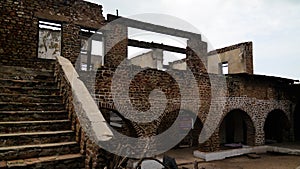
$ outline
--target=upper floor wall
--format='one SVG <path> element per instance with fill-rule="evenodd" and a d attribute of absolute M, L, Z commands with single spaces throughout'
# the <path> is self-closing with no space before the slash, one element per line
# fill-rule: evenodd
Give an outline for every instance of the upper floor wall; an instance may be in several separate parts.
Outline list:
<path fill-rule="evenodd" d="M 104 24 L 105 20 L 102 14 L 102 6 L 81 0 L 45 0 L 41 1 L 29 0 L 21 0 L 17 1 L 13 0 L 7 0 L 0 3 L 1 10 L 0 27 L 0 43 L 2 44 L 0 48 L 0 57 L 2 62 L 9 60 L 20 59 L 18 60 L 36 59 L 38 50 L 39 26 L 39 21 L 51 21 L 60 24 L 62 29 L 61 38 L 61 53 L 63 56 L 73 60 L 72 57 L 80 55 L 80 43 L 79 32 L 81 27 L 95 28 L 96 29 Z"/>
<path fill-rule="evenodd" d="M 208 71 L 209 73 L 220 74 L 231 74 L 244 73 L 253 74 L 253 51 L 252 42 L 244 42 L 246 43 L 242 43 L 215 50 L 208 53 Z M 227 69 L 228 72 L 224 72 L 224 69 Z"/>
<path fill-rule="evenodd" d="M 253 51 L 252 42 L 244 42 L 246 43 L 242 43 L 222 48 L 212 51 L 208 52 L 207 57 L 207 71 L 208 73 L 217 74 L 235 74 L 242 73 L 253 74 Z M 187 69 L 186 59 L 182 59 L 177 61 L 171 62 L 169 67 L 172 69 L 185 70 Z"/>
<path fill-rule="evenodd" d="M 228 96 L 231 97 L 243 97 L 245 96 L 251 98 L 255 98 L 261 100 L 288 100 L 295 101 L 295 95 L 291 90 L 295 80 L 282 78 L 278 77 L 259 75 L 237 74 L 232 74 L 230 75 L 226 75 L 227 87 Z"/>

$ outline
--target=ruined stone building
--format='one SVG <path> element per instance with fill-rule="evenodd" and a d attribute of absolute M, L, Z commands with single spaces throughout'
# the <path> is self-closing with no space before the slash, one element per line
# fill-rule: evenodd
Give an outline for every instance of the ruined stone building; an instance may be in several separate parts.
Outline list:
<path fill-rule="evenodd" d="M 201 35 L 185 31 L 112 15 L 102 16 L 102 6 L 80 0 L 46 0 L 42 1 L 26 0 L 7 0 L 0 3 L 1 12 L 0 23 L 0 84 L 0 168 L 14 167 L 19 168 L 100 168 L 110 165 L 115 156 L 110 152 L 99 146 L 95 141 L 111 137 L 111 142 L 117 141 L 117 132 L 132 138 L 142 138 L 156 136 L 168 131 L 179 116 L 178 126 L 188 124 L 187 136 L 175 143 L 174 148 L 184 145 L 193 146 L 202 152 L 220 151 L 226 144 L 237 143 L 250 146 L 258 146 L 276 142 L 287 142 L 300 140 L 299 123 L 300 115 L 299 98 L 300 88 L 296 80 L 284 78 L 254 74 L 252 42 L 247 42 L 211 51 L 207 51 L 207 43 L 201 39 Z M 153 42 L 149 43 L 128 38 L 128 28 L 140 29 L 188 39 L 186 49 Z M 184 54 L 187 58 L 172 62 L 168 65 L 163 65 L 163 51 L 167 51 Z M 151 49 L 152 51 L 143 55 L 128 59 L 128 46 Z M 156 142 L 145 154 L 160 150 L 160 142 Z M 135 152 L 145 151 L 140 147 L 133 147 Z M 150 117 L 156 117 L 153 121 L 140 122 Z M 92 50 L 93 45 L 99 47 L 98 51 Z M 131 65 L 119 68 L 122 63 Z M 176 130 L 172 130 L 172 134 L 179 135 Z M 192 75 L 193 82 L 186 79 Z M 159 111 L 160 115 L 156 116 L 155 111 Z M 118 105 L 114 102 L 118 98 Z M 122 91 L 127 88 L 127 92 Z"/>

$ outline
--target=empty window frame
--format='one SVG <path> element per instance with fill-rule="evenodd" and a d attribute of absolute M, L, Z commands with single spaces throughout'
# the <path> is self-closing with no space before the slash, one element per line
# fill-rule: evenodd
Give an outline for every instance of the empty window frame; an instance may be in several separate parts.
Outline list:
<path fill-rule="evenodd" d="M 228 66 L 228 62 L 225 62 L 221 63 L 221 68 L 222 74 L 228 74 L 229 73 L 228 69 L 229 71 Z"/>
<path fill-rule="evenodd" d="M 96 30 L 92 29 L 82 28 L 80 32 L 81 42 L 80 62 L 80 70 L 85 71 L 97 70 L 102 64 L 103 62 L 104 51 L 104 47 L 103 42 L 104 44 L 104 39 L 102 33 L 103 32 L 99 32 Z"/>
<path fill-rule="evenodd" d="M 49 21 L 39 20 L 39 25 L 38 50 L 37 48 L 38 54 L 38 58 L 49 59 L 56 59 L 56 56 L 60 56 L 61 54 L 61 24 L 56 22 Z"/>

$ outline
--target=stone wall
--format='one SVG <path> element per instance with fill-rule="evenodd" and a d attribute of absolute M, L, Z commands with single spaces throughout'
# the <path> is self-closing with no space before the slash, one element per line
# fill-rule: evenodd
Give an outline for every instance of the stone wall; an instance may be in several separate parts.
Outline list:
<path fill-rule="evenodd" d="M 176 118 L 176 113 L 180 108 L 180 101 L 181 97 L 177 81 L 167 72 L 154 69 L 143 69 L 136 66 L 132 66 L 127 69 L 121 70 L 117 74 L 113 68 L 100 67 L 97 73 L 95 87 L 95 98 L 99 103 L 99 107 L 116 110 L 129 118 L 139 118 L 135 121 L 152 118 L 155 114 L 151 113 L 157 111 L 161 112 L 160 108 L 166 106 L 160 115 L 158 115 L 154 125 L 142 125 L 147 128 L 147 126 L 154 126 L 142 131 L 136 123 L 137 134 L 140 136 L 145 136 L 155 134 L 161 121 L 165 118 L 169 119 L 167 123 L 160 126 L 169 126 Z M 189 82 L 185 81 L 185 85 L 190 86 L 188 90 L 185 91 L 192 103 L 199 106 L 201 101 L 204 103 L 207 98 L 209 98 L 210 93 L 206 93 L 205 90 L 209 89 L 209 85 L 207 77 L 203 76 L 202 81 L 202 86 L 200 94 L 201 100 L 194 100 L 195 90 Z M 121 95 L 120 105 L 117 108 L 113 99 L 113 93 L 117 93 Z M 178 71 L 175 74 L 179 80 L 181 76 L 181 79 L 183 83 L 186 72 Z M 134 109 L 143 112 L 148 111 L 149 114 L 143 114 L 142 116 L 134 117 Z M 189 105 L 181 108 L 189 110 L 195 113 L 199 112 Z M 91 85 L 90 79 L 82 77 L 86 84 Z M 126 88 L 126 86 L 130 87 L 128 93 L 124 92 L 122 89 Z M 153 95 L 153 90 L 160 90 L 162 93 L 158 92 Z M 115 89 L 112 85 L 113 78 L 115 79 L 113 83 L 117 84 Z M 201 104 L 203 110 L 206 106 Z M 149 99 L 151 95 L 155 97 Z M 208 86 L 204 87 L 206 82 Z M 164 96 L 160 94 L 164 93 Z M 166 103 L 164 100 L 165 97 Z"/>
<path fill-rule="evenodd" d="M 180 70 L 171 70 L 176 72 L 177 78 L 170 76 L 170 72 L 166 72 L 154 69 L 145 69 L 135 66 L 131 66 L 119 72 L 112 68 L 101 67 L 94 78 L 95 84 L 91 83 L 87 72 L 83 72 L 82 80 L 91 88 L 95 87 L 95 91 L 94 95 L 99 104 L 99 108 L 105 108 L 115 110 L 124 113 L 129 109 L 131 112 L 130 106 L 119 109 L 116 107 L 113 99 L 112 90 L 122 95 L 124 105 L 131 105 L 140 112 L 144 111 L 148 111 L 153 103 L 159 103 L 155 107 L 160 107 L 160 103 L 165 103 L 158 93 L 151 105 L 151 92 L 155 89 L 160 89 L 165 94 L 167 101 L 167 105 L 162 114 L 154 123 L 146 125 L 142 125 L 138 123 L 131 123 L 135 127 L 131 132 L 136 132 L 138 137 L 145 136 L 150 136 L 154 134 L 158 134 L 169 128 L 177 117 L 179 109 L 185 109 L 196 113 L 204 125 L 208 125 L 212 134 L 210 138 L 198 147 L 203 151 L 214 151 L 219 150 L 221 141 L 219 136 L 220 126 L 223 120 L 228 113 L 234 110 L 240 110 L 246 112 L 247 116 L 247 124 L 254 126 L 255 132 L 248 137 L 248 145 L 264 145 L 264 125 L 268 114 L 274 110 L 280 110 L 285 113 L 286 117 L 290 120 L 292 119 L 291 114 L 294 103 L 288 91 L 289 85 L 292 81 L 287 79 L 255 75 L 249 75 L 245 74 L 237 75 L 227 75 L 225 83 L 225 88 L 222 88 L 222 80 L 225 76 L 219 75 L 193 73 L 199 88 L 198 93 L 201 99 L 193 103 L 201 106 L 196 110 L 190 107 L 180 107 L 180 101 L 182 94 L 178 85 L 178 79 L 184 80 L 188 71 Z M 197 89 L 192 86 L 184 93 L 190 96 L 191 101 Z M 127 84 L 129 88 L 128 93 L 121 91 Z M 114 84 L 118 84 L 116 88 L 112 88 L 112 79 L 115 78 Z M 143 119 L 150 118 L 146 116 L 140 116 L 139 118 Z M 213 115 L 213 121 L 210 121 L 210 114 Z M 290 140 L 293 138 L 292 133 L 290 133 Z M 130 99 L 126 100 L 126 93 Z M 132 112 L 127 114 L 129 118 Z M 149 116 L 155 116 L 150 112 Z M 224 97 L 221 97 L 225 91 Z"/>
<path fill-rule="evenodd" d="M 235 97 L 246 96 L 250 98 L 255 98 L 263 100 L 268 100 L 272 99 L 277 100 L 293 100 L 292 94 L 289 89 L 290 89 L 290 84 L 292 84 L 293 80 L 276 77 L 260 75 L 233 74 L 235 75 L 228 75 L 227 78 L 228 86 L 227 84 L 228 92 L 229 96 Z"/>
<path fill-rule="evenodd" d="M 1 62 L 5 62 L 6 60 L 19 59 L 25 60 L 26 59 L 33 59 L 37 58 L 38 38 L 38 27 L 40 19 L 59 23 L 63 23 L 62 36 L 62 52 L 63 56 L 70 59 L 74 63 L 79 55 L 80 47 L 79 32 L 80 26 L 98 29 L 102 26 L 105 20 L 102 14 L 102 6 L 81 0 L 71 0 L 67 1 L 59 0 L 47 0 L 43 1 L 27 0 L 14 1 L 13 0 L 2 1 L 0 5 L 1 10 L 0 27 L 0 43 L 2 44 L 0 48 L 0 56 Z"/>

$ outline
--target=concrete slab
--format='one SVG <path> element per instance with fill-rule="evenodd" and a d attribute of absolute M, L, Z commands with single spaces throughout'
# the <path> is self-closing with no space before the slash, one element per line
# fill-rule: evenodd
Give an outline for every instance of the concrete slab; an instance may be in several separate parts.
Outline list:
<path fill-rule="evenodd" d="M 300 155 L 300 149 L 295 149 L 283 147 L 275 146 L 270 146 L 264 145 L 266 146 L 261 146 L 247 147 L 235 149 L 225 150 L 220 151 L 216 152 L 202 152 L 198 150 L 194 151 L 193 154 L 194 156 L 202 159 L 206 161 L 209 161 L 222 160 L 229 157 L 233 157 L 248 154 L 253 153 L 260 154 L 270 152 L 274 152 L 287 154 L 294 155 Z"/>

